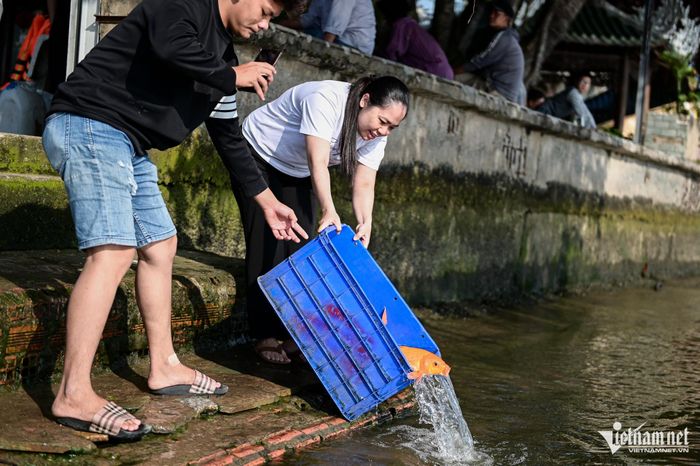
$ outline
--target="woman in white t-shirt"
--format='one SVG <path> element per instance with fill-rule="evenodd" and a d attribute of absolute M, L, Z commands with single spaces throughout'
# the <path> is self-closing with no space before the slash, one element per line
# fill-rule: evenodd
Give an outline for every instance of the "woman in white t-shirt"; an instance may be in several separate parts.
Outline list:
<path fill-rule="evenodd" d="M 367 247 L 371 236 L 375 178 L 384 153 L 388 134 L 401 123 L 409 110 L 409 90 L 399 79 L 391 76 L 361 78 L 353 84 L 336 81 L 320 81 L 303 83 L 288 90 L 278 98 L 251 113 L 243 123 L 243 133 L 263 175 L 273 193 L 296 212 L 299 225 L 309 232 L 317 222 L 317 213 L 320 207 L 321 216 L 317 231 L 333 225 L 340 231 L 341 221 L 336 211 L 331 194 L 329 166 L 338 165 L 352 179 L 352 204 L 357 223 L 355 239 Z M 304 245 L 276 240 L 265 227 L 263 214 L 259 207 L 234 186 L 234 191 L 240 209 L 246 242 L 247 302 L 251 334 L 258 339 L 256 351 L 265 361 L 288 365 L 291 355 L 298 350 L 259 288 L 257 279 Z"/>

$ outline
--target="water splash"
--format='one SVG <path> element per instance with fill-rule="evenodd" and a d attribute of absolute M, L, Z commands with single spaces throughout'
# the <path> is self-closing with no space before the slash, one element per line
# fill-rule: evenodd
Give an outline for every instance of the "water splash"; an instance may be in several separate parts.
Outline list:
<path fill-rule="evenodd" d="M 418 380 L 414 385 L 415 395 L 419 410 L 419 422 L 433 426 L 434 436 L 433 449 L 437 448 L 435 454 L 444 464 L 457 464 L 490 463 L 488 456 L 475 451 L 473 439 L 462 413 L 450 378 L 442 376 L 426 376 Z"/>

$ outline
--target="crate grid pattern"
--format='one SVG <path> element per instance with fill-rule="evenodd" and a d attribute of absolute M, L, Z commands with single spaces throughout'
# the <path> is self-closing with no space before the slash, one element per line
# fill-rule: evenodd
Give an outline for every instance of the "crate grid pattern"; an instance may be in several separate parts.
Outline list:
<path fill-rule="evenodd" d="M 382 322 L 379 313 L 364 291 L 327 234 L 323 233 L 293 256 L 259 279 L 261 287 L 342 413 L 348 419 L 352 420 L 410 385 L 406 375 L 410 369 L 392 336 Z"/>

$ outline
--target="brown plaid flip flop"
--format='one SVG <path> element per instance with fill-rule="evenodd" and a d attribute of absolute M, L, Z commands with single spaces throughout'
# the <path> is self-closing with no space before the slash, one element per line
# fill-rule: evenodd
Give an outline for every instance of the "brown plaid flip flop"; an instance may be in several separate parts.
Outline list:
<path fill-rule="evenodd" d="M 193 384 L 189 385 L 186 384 L 174 385 L 158 389 L 154 389 L 150 390 L 152 394 L 161 395 L 179 396 L 196 395 L 222 395 L 228 392 L 228 386 L 222 384 L 218 387 L 215 386 L 217 382 L 213 379 L 195 369 L 195 379 Z"/>
<path fill-rule="evenodd" d="M 81 431 L 107 434 L 111 439 L 120 440 L 138 440 L 151 431 L 151 427 L 142 422 L 137 430 L 131 431 L 120 428 L 126 421 L 136 419 L 136 418 L 124 409 L 113 402 L 109 402 L 98 411 L 93 417 L 92 421 L 85 421 L 69 417 L 56 417 L 56 421 L 60 424 Z"/>

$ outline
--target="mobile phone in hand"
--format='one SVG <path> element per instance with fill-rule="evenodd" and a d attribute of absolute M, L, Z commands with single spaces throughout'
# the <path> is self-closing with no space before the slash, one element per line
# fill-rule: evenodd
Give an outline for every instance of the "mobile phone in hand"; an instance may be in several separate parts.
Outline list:
<path fill-rule="evenodd" d="M 263 48 L 257 54 L 253 61 L 256 62 L 265 62 L 275 66 L 279 59 L 284 49 L 273 49 Z M 254 92 L 254 87 L 244 87 L 238 89 L 246 92 Z M 266 78 L 268 76 L 262 75 Z"/>
<path fill-rule="evenodd" d="M 275 66 L 281 55 L 285 49 L 272 49 L 264 48 L 259 51 L 254 60 L 254 61 L 259 62 L 265 62 Z"/>

